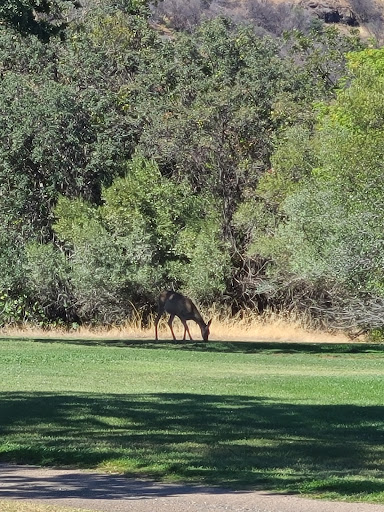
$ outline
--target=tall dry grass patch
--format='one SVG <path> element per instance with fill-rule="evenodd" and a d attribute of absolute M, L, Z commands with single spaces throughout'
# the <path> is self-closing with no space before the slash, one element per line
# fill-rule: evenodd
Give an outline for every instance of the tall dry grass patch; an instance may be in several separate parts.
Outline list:
<path fill-rule="evenodd" d="M 324 330 L 311 328 L 304 318 L 293 313 L 279 314 L 269 311 L 261 315 L 251 310 L 242 311 L 233 317 L 226 311 L 213 307 L 208 310 L 202 310 L 203 318 L 207 321 L 212 318 L 210 341 L 279 342 L 312 342 L 327 343 L 331 342 L 340 343 L 352 341 L 343 333 L 331 333 Z M 46 339 L 61 337 L 65 338 L 116 339 L 127 339 L 148 341 L 154 339 L 154 314 L 145 324 L 139 312 L 136 312 L 134 316 L 123 325 L 98 327 L 82 326 L 76 329 L 41 329 L 27 325 L 16 328 L 4 328 L 0 330 L 0 335 L 15 337 L 42 338 Z M 164 314 L 159 323 L 159 342 L 173 339 L 172 338 L 168 325 L 168 316 Z M 201 340 L 200 328 L 191 320 L 189 326 L 193 339 L 197 341 Z M 183 336 L 183 327 L 179 319 L 175 318 L 173 326 L 177 339 L 181 340 Z"/>
<path fill-rule="evenodd" d="M 271 311 L 267 311 L 261 314 L 252 310 L 244 310 L 234 315 L 230 315 L 228 311 L 223 310 L 219 310 L 213 307 L 209 310 L 201 311 L 205 320 L 212 319 L 210 340 L 224 341 L 267 342 L 265 341 L 282 342 L 349 342 L 350 340 L 343 332 L 335 333 L 328 332 L 323 329 L 316 329 L 311 326 L 310 320 L 293 312 L 282 313 L 278 313 Z M 197 339 L 201 338 L 199 329 L 197 325 L 192 322 L 190 329 L 193 337 Z M 182 337 L 183 329 L 180 322 L 178 332 Z M 169 333 L 168 325 L 165 326 Z"/>

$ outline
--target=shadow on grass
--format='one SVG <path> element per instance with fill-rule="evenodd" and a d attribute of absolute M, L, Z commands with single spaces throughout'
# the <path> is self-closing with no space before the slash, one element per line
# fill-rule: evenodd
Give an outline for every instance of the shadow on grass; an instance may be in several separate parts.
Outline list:
<path fill-rule="evenodd" d="M 384 353 L 384 344 L 360 343 L 319 343 L 275 342 L 227 342 L 219 341 L 205 342 L 199 341 L 189 342 L 177 341 L 179 342 L 167 341 L 156 342 L 140 339 L 93 339 L 59 338 L 28 338 L 29 341 L 44 343 L 51 343 L 72 344 L 86 346 L 98 346 L 127 348 L 131 347 L 156 350 L 161 349 L 188 351 L 227 353 L 300 353 L 319 354 Z"/>
<path fill-rule="evenodd" d="M 301 405 L 271 402 L 261 397 L 202 395 L 198 394 L 88 395 L 83 394 L 59 395 L 44 393 L 2 393 L 0 397 L 0 461 L 8 462 L 89 468 L 98 467 L 119 470 L 129 475 L 149 476 L 161 480 L 186 481 L 239 489 L 264 489 L 295 493 L 299 492 L 352 494 L 384 493 L 384 475 L 382 475 L 384 407 Z"/>

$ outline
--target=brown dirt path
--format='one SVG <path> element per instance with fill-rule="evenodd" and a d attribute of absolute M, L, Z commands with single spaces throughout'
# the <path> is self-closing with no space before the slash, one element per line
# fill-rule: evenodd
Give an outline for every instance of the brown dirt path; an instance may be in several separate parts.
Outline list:
<path fill-rule="evenodd" d="M 331 502 L 310 500 L 294 496 L 273 494 L 266 492 L 238 492 L 207 487 L 155 482 L 93 472 L 76 470 L 48 469 L 31 466 L 23 466 L 0 464 L 0 500 L 21 500 L 42 502 L 46 504 L 73 507 L 105 512 L 384 512 L 384 505 L 374 505 L 359 503 Z"/>

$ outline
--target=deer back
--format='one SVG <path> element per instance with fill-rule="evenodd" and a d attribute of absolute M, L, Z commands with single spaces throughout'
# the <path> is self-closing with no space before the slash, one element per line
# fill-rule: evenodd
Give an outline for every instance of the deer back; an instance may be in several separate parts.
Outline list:
<path fill-rule="evenodd" d="M 193 302 L 187 297 L 179 293 L 171 291 L 165 291 L 160 294 L 159 301 L 159 311 L 165 312 L 171 315 L 174 315 L 185 320 L 194 320 L 198 322 L 202 320 L 201 316 Z"/>

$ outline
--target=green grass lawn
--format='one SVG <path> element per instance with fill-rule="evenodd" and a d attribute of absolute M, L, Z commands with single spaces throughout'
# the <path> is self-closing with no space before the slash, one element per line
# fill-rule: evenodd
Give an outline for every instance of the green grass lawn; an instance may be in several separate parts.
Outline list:
<path fill-rule="evenodd" d="M 384 345 L 324 345 L 219 343 L 157 344 L 142 342 L 75 340 L 20 340 L 2 339 L 0 345 L 0 461 L 92 468 L 166 480 L 198 482 L 240 489 L 263 489 L 336 499 L 359 500 L 384 503 Z"/>

